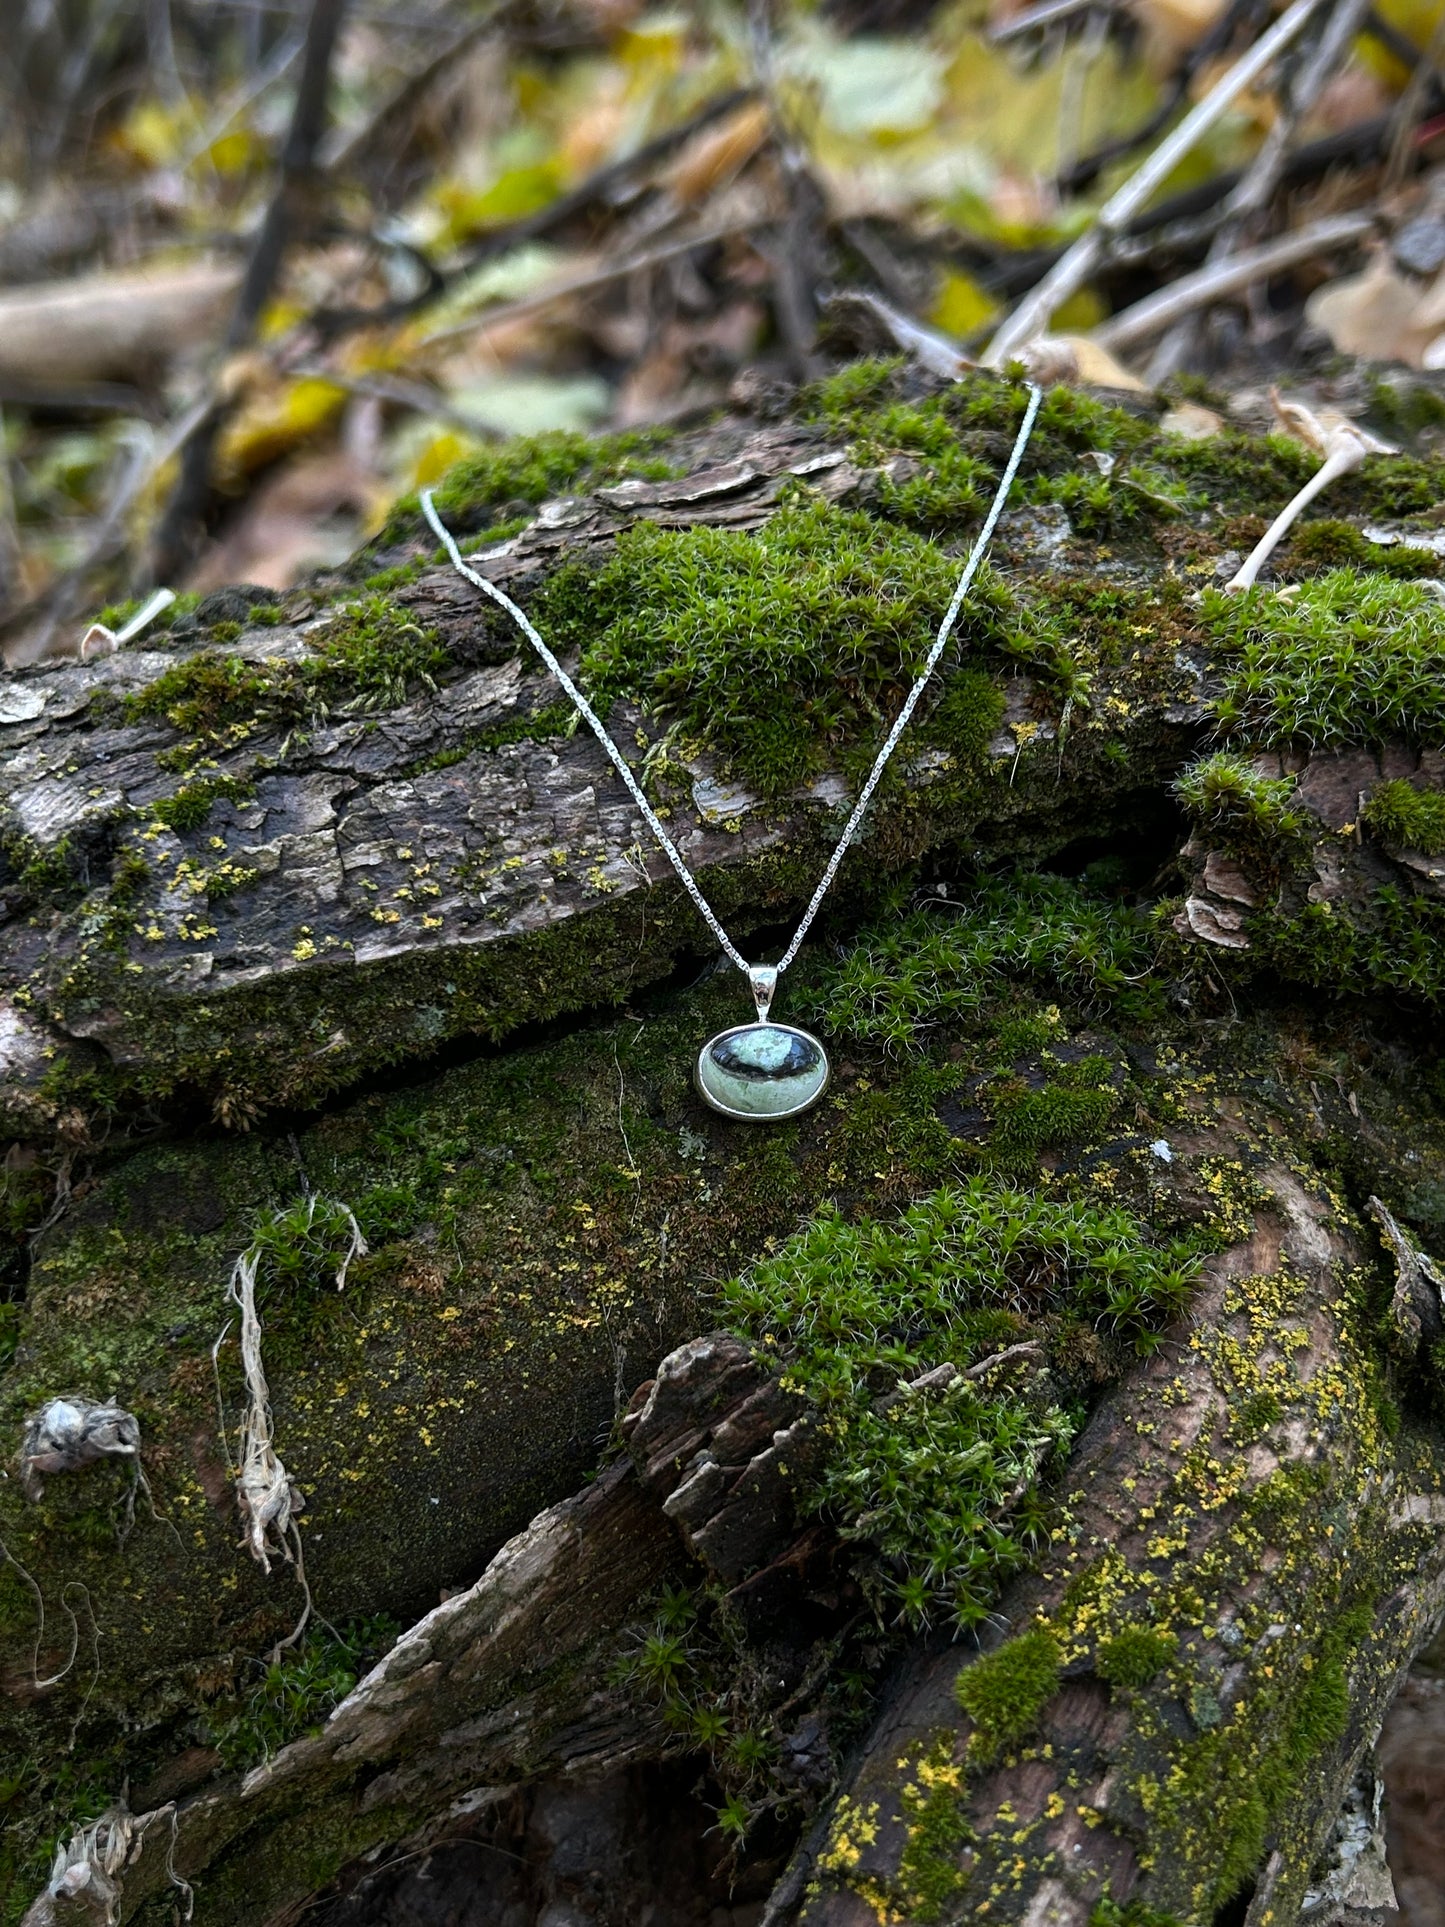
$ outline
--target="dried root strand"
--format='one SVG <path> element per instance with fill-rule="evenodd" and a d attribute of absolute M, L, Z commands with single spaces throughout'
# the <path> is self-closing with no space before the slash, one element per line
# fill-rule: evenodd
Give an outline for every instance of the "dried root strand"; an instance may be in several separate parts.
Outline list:
<path fill-rule="evenodd" d="M 235 1262 L 228 1293 L 240 1312 L 240 1346 L 248 1400 L 242 1421 L 236 1491 L 245 1530 L 243 1544 L 267 1573 L 273 1556 L 295 1566 L 304 1586 L 299 1535 L 295 1522 L 305 1503 L 276 1450 L 269 1390 L 262 1358 L 262 1327 L 256 1304 L 257 1276 L 266 1246 L 258 1239 Z M 351 1262 L 367 1253 L 367 1245 L 351 1209 L 313 1195 L 307 1199 L 304 1229 L 311 1230 L 319 1211 L 344 1220 L 348 1244 L 335 1273 L 337 1289 L 343 1288 Z M 300 1625 L 290 1638 L 299 1637 Z"/>
<path fill-rule="evenodd" d="M 182 1895 L 182 1919 L 189 1922 L 193 1907 L 193 1890 L 175 1867 L 176 1814 L 174 1802 L 137 1818 L 121 1801 L 58 1845 L 46 1887 L 27 1913 L 21 1927 L 47 1927 L 60 1920 L 88 1922 L 89 1927 L 117 1927 L 120 1917 L 124 1871 L 139 1855 L 148 1831 L 159 1822 L 169 1820 L 171 1836 L 166 1855 L 166 1875 Z"/>

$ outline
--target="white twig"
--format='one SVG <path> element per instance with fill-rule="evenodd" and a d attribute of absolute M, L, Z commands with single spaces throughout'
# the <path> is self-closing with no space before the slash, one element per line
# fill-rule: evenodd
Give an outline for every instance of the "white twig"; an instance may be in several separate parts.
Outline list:
<path fill-rule="evenodd" d="M 1091 338 L 1111 350 L 1124 349 L 1162 331 L 1190 313 L 1295 264 L 1362 239 L 1374 229 L 1373 215 L 1358 213 L 1328 217 L 1260 247 L 1210 263 L 1116 314 L 1093 331 Z"/>
<path fill-rule="evenodd" d="M 1087 280 L 1104 256 L 1111 241 L 1136 216 L 1199 140 L 1302 30 L 1322 0 L 1295 0 L 1285 13 L 1216 83 L 1101 209 L 1094 225 L 1069 248 L 1050 272 L 999 327 L 983 356 L 984 365 L 999 369 L 1036 335 L 1044 332 L 1054 311 Z"/>

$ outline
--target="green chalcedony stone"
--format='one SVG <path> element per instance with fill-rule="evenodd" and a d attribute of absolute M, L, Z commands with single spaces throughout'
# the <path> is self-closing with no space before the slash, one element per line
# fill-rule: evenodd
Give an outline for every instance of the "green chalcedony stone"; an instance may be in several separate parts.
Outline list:
<path fill-rule="evenodd" d="M 696 1067 L 696 1082 L 701 1096 L 716 1109 L 730 1116 L 765 1120 L 793 1116 L 815 1102 L 827 1085 L 830 1067 L 821 1044 L 807 1033 L 787 1026 L 761 1022 L 722 1033 L 704 1045 Z"/>

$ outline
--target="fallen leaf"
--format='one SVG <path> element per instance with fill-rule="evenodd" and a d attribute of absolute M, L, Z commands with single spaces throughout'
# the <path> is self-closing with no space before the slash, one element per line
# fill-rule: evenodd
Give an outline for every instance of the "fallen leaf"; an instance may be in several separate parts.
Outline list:
<path fill-rule="evenodd" d="M 665 179 L 679 199 L 689 204 L 699 203 L 749 161 L 766 139 L 771 122 L 767 104 L 758 102 L 746 105 L 714 129 L 705 129 L 683 148 Z"/>
<path fill-rule="evenodd" d="M 455 391 L 450 398 L 457 409 L 499 435 L 530 435 L 553 430 L 584 430 L 595 426 L 611 412 L 612 390 L 602 378 L 594 375 L 557 376 L 506 374 L 491 380 L 477 381 Z"/>
<path fill-rule="evenodd" d="M 972 277 L 958 270 L 947 270 L 944 275 L 939 291 L 928 317 L 933 324 L 953 337 L 966 337 L 989 323 L 1000 312 L 998 302 L 986 293 Z"/>
<path fill-rule="evenodd" d="M 1168 410 L 1161 419 L 1159 424 L 1161 432 L 1174 435 L 1186 440 L 1202 440 L 1211 438 L 1221 432 L 1225 425 L 1223 418 L 1215 411 L 1196 403 L 1184 402 Z"/>
<path fill-rule="evenodd" d="M 1398 361 L 1416 369 L 1428 365 L 1424 357 L 1445 328 L 1445 269 L 1426 284 L 1400 274 L 1384 251 L 1380 251 L 1361 274 L 1341 279 L 1313 292 L 1306 304 L 1306 319 L 1324 331 L 1337 351 L 1380 361 Z"/>
<path fill-rule="evenodd" d="M 1147 384 L 1122 366 L 1106 349 L 1085 336 L 1066 334 L 1039 335 L 1021 351 L 1019 358 L 1033 378 L 1042 385 L 1076 381 L 1095 386 L 1133 392 L 1149 392 Z"/>

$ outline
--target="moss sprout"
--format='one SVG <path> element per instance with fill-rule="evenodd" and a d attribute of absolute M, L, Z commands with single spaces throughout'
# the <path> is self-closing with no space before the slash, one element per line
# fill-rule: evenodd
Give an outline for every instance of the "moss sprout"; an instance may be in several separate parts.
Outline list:
<path fill-rule="evenodd" d="M 1303 585 L 1290 597 L 1257 588 L 1235 596 L 1213 591 L 1205 596 L 1204 614 L 1221 656 L 1225 687 L 1217 708 L 1222 728 L 1233 734 L 1278 743 L 1329 747 L 1398 738 L 1430 745 L 1445 743 L 1445 607 L 1424 587 L 1339 568 Z"/>
<path fill-rule="evenodd" d="M 1175 782 L 1174 791 L 1191 815 L 1207 830 L 1216 834 L 1235 853 L 1275 861 L 1303 852 L 1310 839 L 1306 816 L 1294 803 L 1295 777 L 1272 778 L 1262 773 L 1247 756 L 1221 751 L 1192 764 Z"/>
<path fill-rule="evenodd" d="M 1094 1662 L 1096 1673 L 1111 1684 L 1119 1687 L 1137 1689 L 1147 1686 L 1175 1657 L 1178 1647 L 1177 1636 L 1172 1632 L 1141 1624 L 1124 1625 L 1100 1643 Z"/>
<path fill-rule="evenodd" d="M 1445 853 L 1445 792 L 1417 789 L 1409 782 L 1397 779 L 1380 784 L 1370 796 L 1364 808 L 1363 821 L 1373 834 L 1385 841 L 1433 856 Z"/>
<path fill-rule="evenodd" d="M 1442 561 L 1433 551 L 1401 543 L 1383 544 L 1371 540 L 1352 524 L 1326 518 L 1304 522 L 1290 537 L 1289 554 L 1293 564 L 1307 563 L 1322 569 L 1346 565 L 1367 569 L 1392 577 L 1408 579 L 1439 575 Z"/>
<path fill-rule="evenodd" d="M 982 1766 L 1023 1741 L 1034 1730 L 1046 1705 L 1055 1695 L 1060 1684 L 1061 1651 L 1052 1632 L 1045 1626 L 1034 1626 L 965 1668 L 956 1679 L 955 1695 L 961 1708 L 975 1723 L 969 1743 L 969 1755 Z"/>
<path fill-rule="evenodd" d="M 211 1738 L 226 1767 L 245 1772 L 269 1758 L 289 1742 L 317 1729 L 336 1706 L 394 1642 L 399 1626 L 384 1613 L 347 1623 L 343 1629 L 317 1627 L 298 1648 L 274 1657 L 234 1709 L 210 1719 Z"/>

